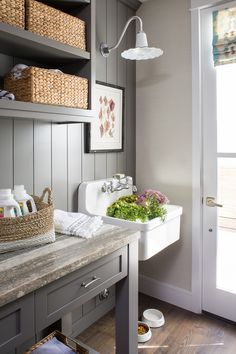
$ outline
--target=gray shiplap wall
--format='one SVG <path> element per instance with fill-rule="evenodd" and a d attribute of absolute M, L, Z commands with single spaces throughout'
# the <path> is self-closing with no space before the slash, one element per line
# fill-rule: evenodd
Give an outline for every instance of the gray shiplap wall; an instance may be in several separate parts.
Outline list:
<path fill-rule="evenodd" d="M 96 79 L 100 81 L 125 87 L 125 146 L 124 152 L 118 153 L 95 153 L 88 154 L 84 153 L 84 124 L 60 125 L 37 121 L 4 119 L 0 119 L 0 188 L 12 188 L 14 184 L 24 184 L 29 193 L 40 194 L 45 186 L 52 187 L 54 196 L 55 206 L 64 210 L 77 211 L 77 191 L 79 183 L 84 180 L 100 179 L 112 176 L 115 172 L 123 172 L 135 177 L 135 63 L 121 58 L 120 54 L 123 49 L 134 45 L 135 37 L 135 29 L 133 24 L 133 28 L 129 30 L 118 51 L 112 52 L 108 59 L 104 59 L 97 51 L 96 66 L 97 64 Z M 97 49 L 102 41 L 107 41 L 109 45 L 114 45 L 127 19 L 134 14 L 134 10 L 121 1 L 117 0 L 96 0 L 96 25 Z M 97 297 L 73 313 L 73 330 L 77 333 L 80 328 L 94 320 L 112 306 L 113 302 L 112 298 L 108 300 L 107 304 L 101 304 Z M 1 77 L 11 69 L 14 64 L 22 62 L 29 63 L 24 60 L 0 54 L 0 89 L 1 87 Z M 30 342 L 25 344 L 24 349 L 33 344 Z M 23 349 L 18 349 L 17 354 L 23 352 Z M 81 327 L 81 318 L 83 318 L 83 326 Z"/>
<path fill-rule="evenodd" d="M 97 64 L 96 79 L 100 81 L 119 85 L 125 87 L 125 147 L 124 152 L 116 153 L 84 153 L 84 124 L 60 125 L 44 122 L 24 120 L 0 119 L 0 188 L 13 187 L 14 184 L 24 184 L 29 193 L 41 194 L 43 186 L 51 186 L 54 193 L 55 207 L 75 212 L 77 208 L 77 189 L 80 182 L 84 180 L 91 180 L 109 177 L 118 172 L 123 172 L 135 176 L 135 63 L 126 61 L 120 57 L 121 50 L 134 43 L 135 37 L 134 26 L 133 30 L 129 30 L 121 45 L 117 51 L 112 52 L 108 59 L 103 58 L 97 50 L 96 66 Z M 134 14 L 134 10 L 119 0 L 96 0 L 96 25 L 97 49 L 101 41 L 106 41 L 111 45 L 115 43 L 127 19 Z M 0 54 L 0 77 L 9 71 L 14 64 L 27 61 Z"/>

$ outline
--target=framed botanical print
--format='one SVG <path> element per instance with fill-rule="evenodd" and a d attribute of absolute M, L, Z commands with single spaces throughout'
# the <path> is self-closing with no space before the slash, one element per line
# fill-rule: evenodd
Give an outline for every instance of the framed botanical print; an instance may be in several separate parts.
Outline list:
<path fill-rule="evenodd" d="M 91 124 L 87 125 L 86 136 L 86 152 L 98 152 L 121 151 L 123 150 L 123 133 L 124 111 L 124 88 L 118 86 L 97 82 L 95 88 L 95 103 L 96 115 L 94 120 Z"/>

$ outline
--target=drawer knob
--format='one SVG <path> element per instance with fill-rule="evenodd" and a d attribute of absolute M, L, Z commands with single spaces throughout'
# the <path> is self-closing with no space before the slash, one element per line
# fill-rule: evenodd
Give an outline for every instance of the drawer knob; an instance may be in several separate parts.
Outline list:
<path fill-rule="evenodd" d="M 110 293 L 111 292 L 107 289 L 104 289 L 99 295 L 99 300 L 102 301 L 108 298 Z"/>
<path fill-rule="evenodd" d="M 94 283 L 99 280 L 101 280 L 101 278 L 97 278 L 96 276 L 93 276 L 92 280 L 90 282 L 86 283 L 85 282 L 81 283 L 81 287 L 87 288 L 88 287 Z"/>

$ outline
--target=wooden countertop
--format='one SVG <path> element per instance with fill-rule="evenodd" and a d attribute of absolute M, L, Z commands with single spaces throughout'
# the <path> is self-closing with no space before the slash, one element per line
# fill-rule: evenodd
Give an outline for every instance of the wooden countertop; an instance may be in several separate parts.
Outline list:
<path fill-rule="evenodd" d="M 137 239 L 139 234 L 135 231 L 119 228 L 115 226 L 104 224 L 94 238 L 88 240 L 76 237 L 61 235 L 57 235 L 55 243 L 29 249 L 6 253 L 0 255 L 0 306 L 7 304 L 62 277 L 87 265 L 113 252 Z"/>

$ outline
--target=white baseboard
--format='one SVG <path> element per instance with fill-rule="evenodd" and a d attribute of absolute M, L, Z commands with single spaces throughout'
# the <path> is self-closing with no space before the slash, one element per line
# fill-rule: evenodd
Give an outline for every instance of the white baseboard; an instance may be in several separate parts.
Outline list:
<path fill-rule="evenodd" d="M 139 292 L 143 293 L 150 296 L 169 303 L 190 311 L 195 312 L 195 307 L 193 303 L 193 297 L 192 292 L 181 288 L 176 287 L 166 283 L 160 282 L 152 278 L 139 274 Z"/>

